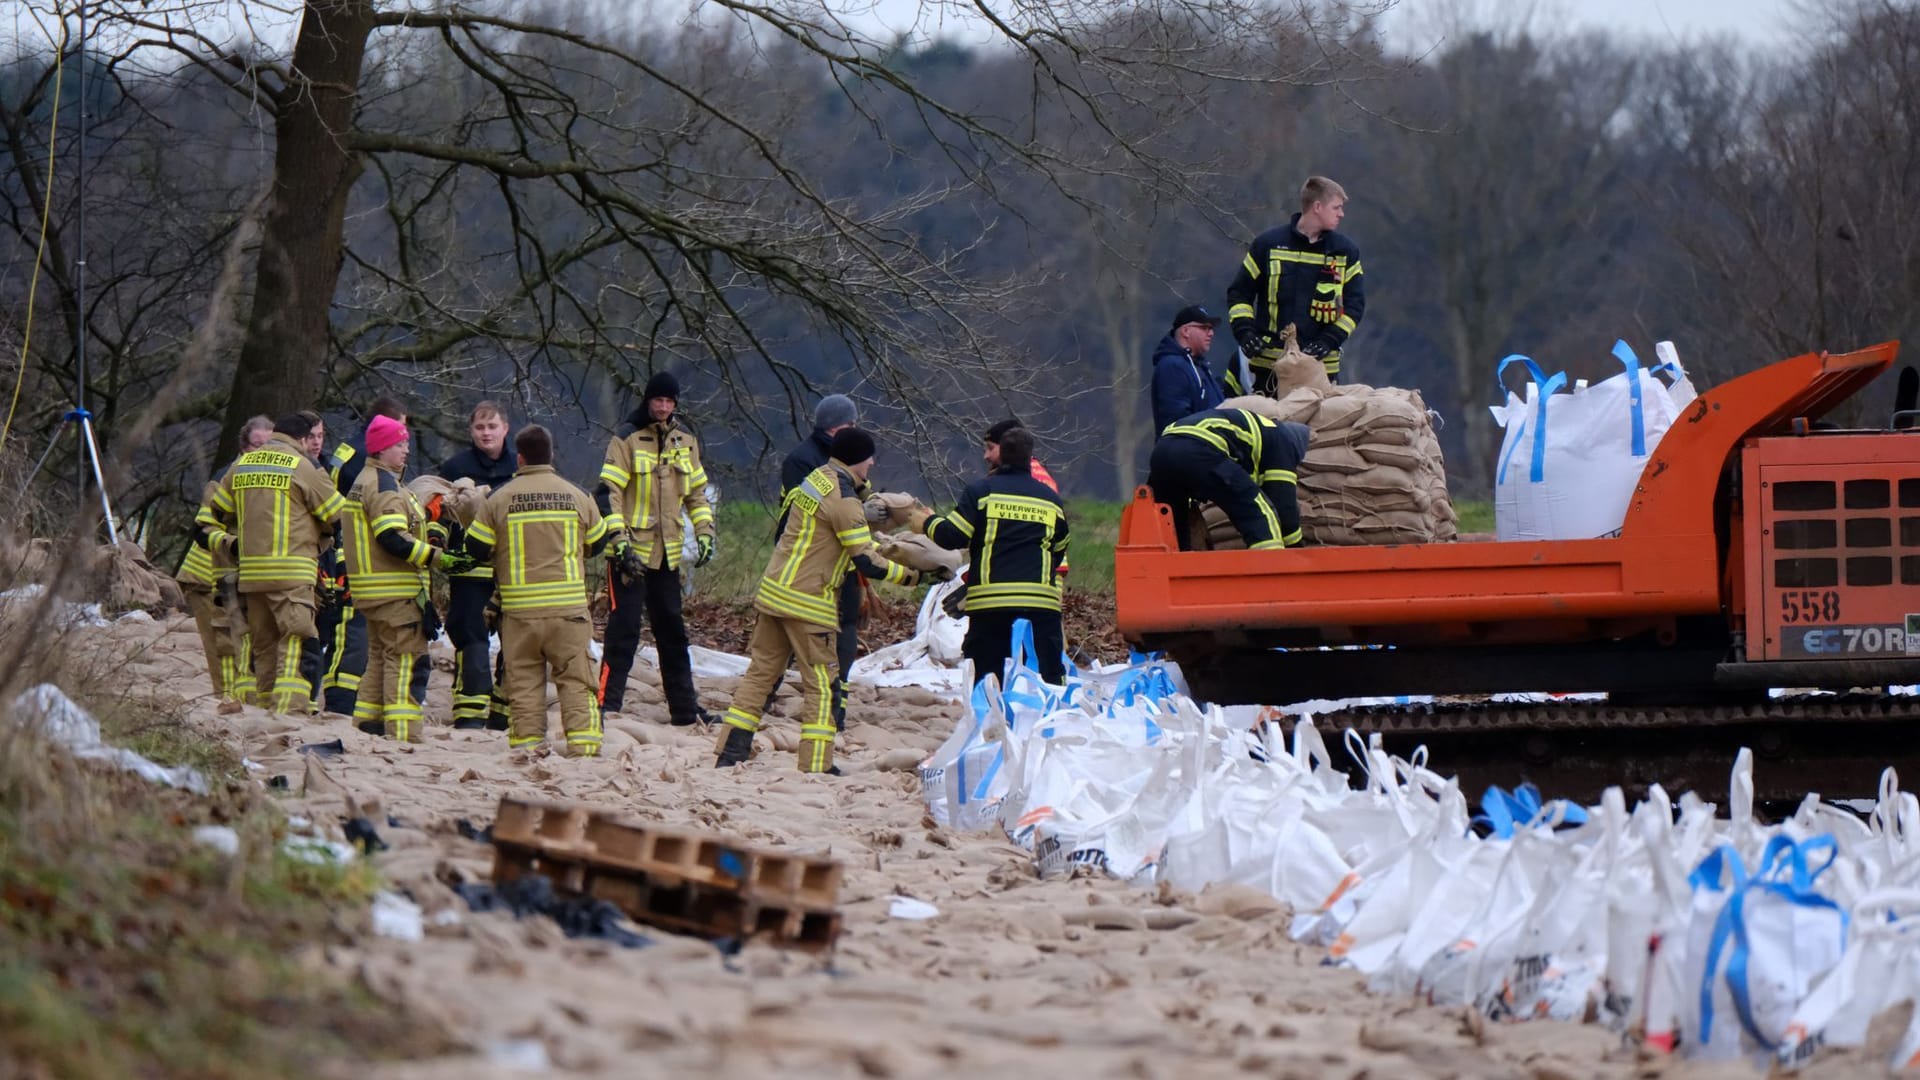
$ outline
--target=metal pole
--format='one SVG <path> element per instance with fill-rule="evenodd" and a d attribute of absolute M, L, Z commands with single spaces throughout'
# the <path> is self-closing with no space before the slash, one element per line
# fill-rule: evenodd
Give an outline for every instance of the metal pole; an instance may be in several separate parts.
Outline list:
<path fill-rule="evenodd" d="M 77 253 L 76 298 L 77 310 L 76 366 L 77 370 L 75 408 L 83 423 L 87 417 L 87 389 L 88 383 L 86 309 L 87 251 L 85 230 L 87 111 L 88 105 L 86 59 L 88 27 L 85 0 L 78 3 L 79 38 L 76 54 L 79 113 L 76 172 L 76 241 Z M 83 430 L 84 437 L 77 441 L 77 505 L 85 504 L 88 470 L 86 455 L 93 442 L 90 430 Z M 93 471 L 98 472 L 97 462 Z"/>

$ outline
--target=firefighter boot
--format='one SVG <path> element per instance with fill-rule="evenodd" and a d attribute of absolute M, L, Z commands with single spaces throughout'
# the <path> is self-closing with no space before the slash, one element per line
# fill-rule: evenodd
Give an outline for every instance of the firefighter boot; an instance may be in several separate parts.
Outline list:
<path fill-rule="evenodd" d="M 715 764 L 715 768 L 725 768 L 747 761 L 751 753 L 753 738 L 753 733 L 739 727 L 728 725 L 723 728 L 725 733 L 718 748 L 718 756 Z"/>

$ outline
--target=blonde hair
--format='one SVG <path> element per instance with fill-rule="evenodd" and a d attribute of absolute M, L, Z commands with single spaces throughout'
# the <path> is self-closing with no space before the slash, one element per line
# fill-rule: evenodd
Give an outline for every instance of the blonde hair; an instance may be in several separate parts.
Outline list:
<path fill-rule="evenodd" d="M 1301 211 L 1311 210 L 1314 204 L 1335 199 L 1345 200 L 1348 196 L 1341 185 L 1327 177 L 1315 175 L 1308 178 L 1301 190 Z"/>
<path fill-rule="evenodd" d="M 469 421 L 470 426 L 483 417 L 490 416 L 497 418 L 505 422 L 506 418 L 503 409 L 496 403 L 489 400 L 483 400 L 475 405 L 470 412 Z"/>

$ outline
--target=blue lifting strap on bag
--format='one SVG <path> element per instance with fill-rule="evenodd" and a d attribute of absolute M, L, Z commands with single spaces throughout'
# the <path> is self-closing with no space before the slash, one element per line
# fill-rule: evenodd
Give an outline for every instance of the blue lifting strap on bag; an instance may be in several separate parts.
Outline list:
<path fill-rule="evenodd" d="M 1630 415 L 1631 429 L 1631 454 L 1637 457 L 1646 456 L 1646 448 L 1643 385 L 1643 374 L 1638 356 L 1622 338 L 1613 345 L 1612 353 L 1625 367 L 1629 383 L 1631 399 Z"/>
<path fill-rule="evenodd" d="M 1786 836 L 1775 836 L 1764 849 L 1754 875 L 1736 874 L 1736 884 L 1715 923 L 1706 961 L 1701 990 L 1701 1042 L 1710 1041 L 1714 1016 L 1712 991 L 1723 949 L 1732 942 L 1725 975 L 1741 1027 L 1760 1045 L 1772 1051 L 1778 1043 L 1761 1032 L 1753 1017 L 1748 972 L 1752 947 L 1745 915 L 1747 898 L 1757 892 L 1769 893 L 1795 906 L 1834 911 L 1839 917 L 1843 945 L 1849 918 L 1836 902 L 1813 891 L 1813 883 L 1838 859 L 1838 840 L 1829 832 L 1797 842 Z M 1828 858 L 1816 868 L 1809 867 L 1809 855 L 1823 851 Z M 1726 852 L 1739 867 L 1738 855 L 1725 846 L 1708 859 Z"/>
<path fill-rule="evenodd" d="M 1503 393 L 1507 392 L 1502 378 L 1507 367 L 1516 362 L 1522 363 L 1529 371 L 1538 390 L 1533 426 L 1529 480 L 1538 483 L 1544 481 L 1544 468 L 1547 442 L 1545 437 L 1548 403 L 1553 394 L 1567 384 L 1566 372 L 1557 373 L 1549 378 L 1531 358 L 1521 354 L 1511 354 L 1500 361 L 1496 371 L 1496 381 Z M 1520 439 L 1517 435 L 1499 466 L 1496 483 L 1504 483 L 1511 457 L 1518 448 Z M 1519 435 L 1524 435 L 1527 419 L 1522 417 Z"/>

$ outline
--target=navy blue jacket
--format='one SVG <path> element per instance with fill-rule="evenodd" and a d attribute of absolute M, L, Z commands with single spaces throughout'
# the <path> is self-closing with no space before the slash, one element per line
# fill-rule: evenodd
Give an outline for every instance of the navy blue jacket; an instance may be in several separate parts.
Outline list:
<path fill-rule="evenodd" d="M 496 491 L 514 477 L 518 463 L 510 440 L 503 444 L 500 457 L 490 459 L 475 444 L 454 455 L 441 465 L 438 471 L 440 477 L 450 482 L 465 478 L 480 486 L 485 486 Z"/>
<path fill-rule="evenodd" d="M 1177 343 L 1170 331 L 1159 343 L 1153 356 L 1152 395 L 1154 433 L 1157 437 L 1167 425 L 1185 417 L 1214 408 L 1224 400 L 1224 392 L 1220 381 L 1207 365 L 1204 357 L 1194 357 Z"/>

